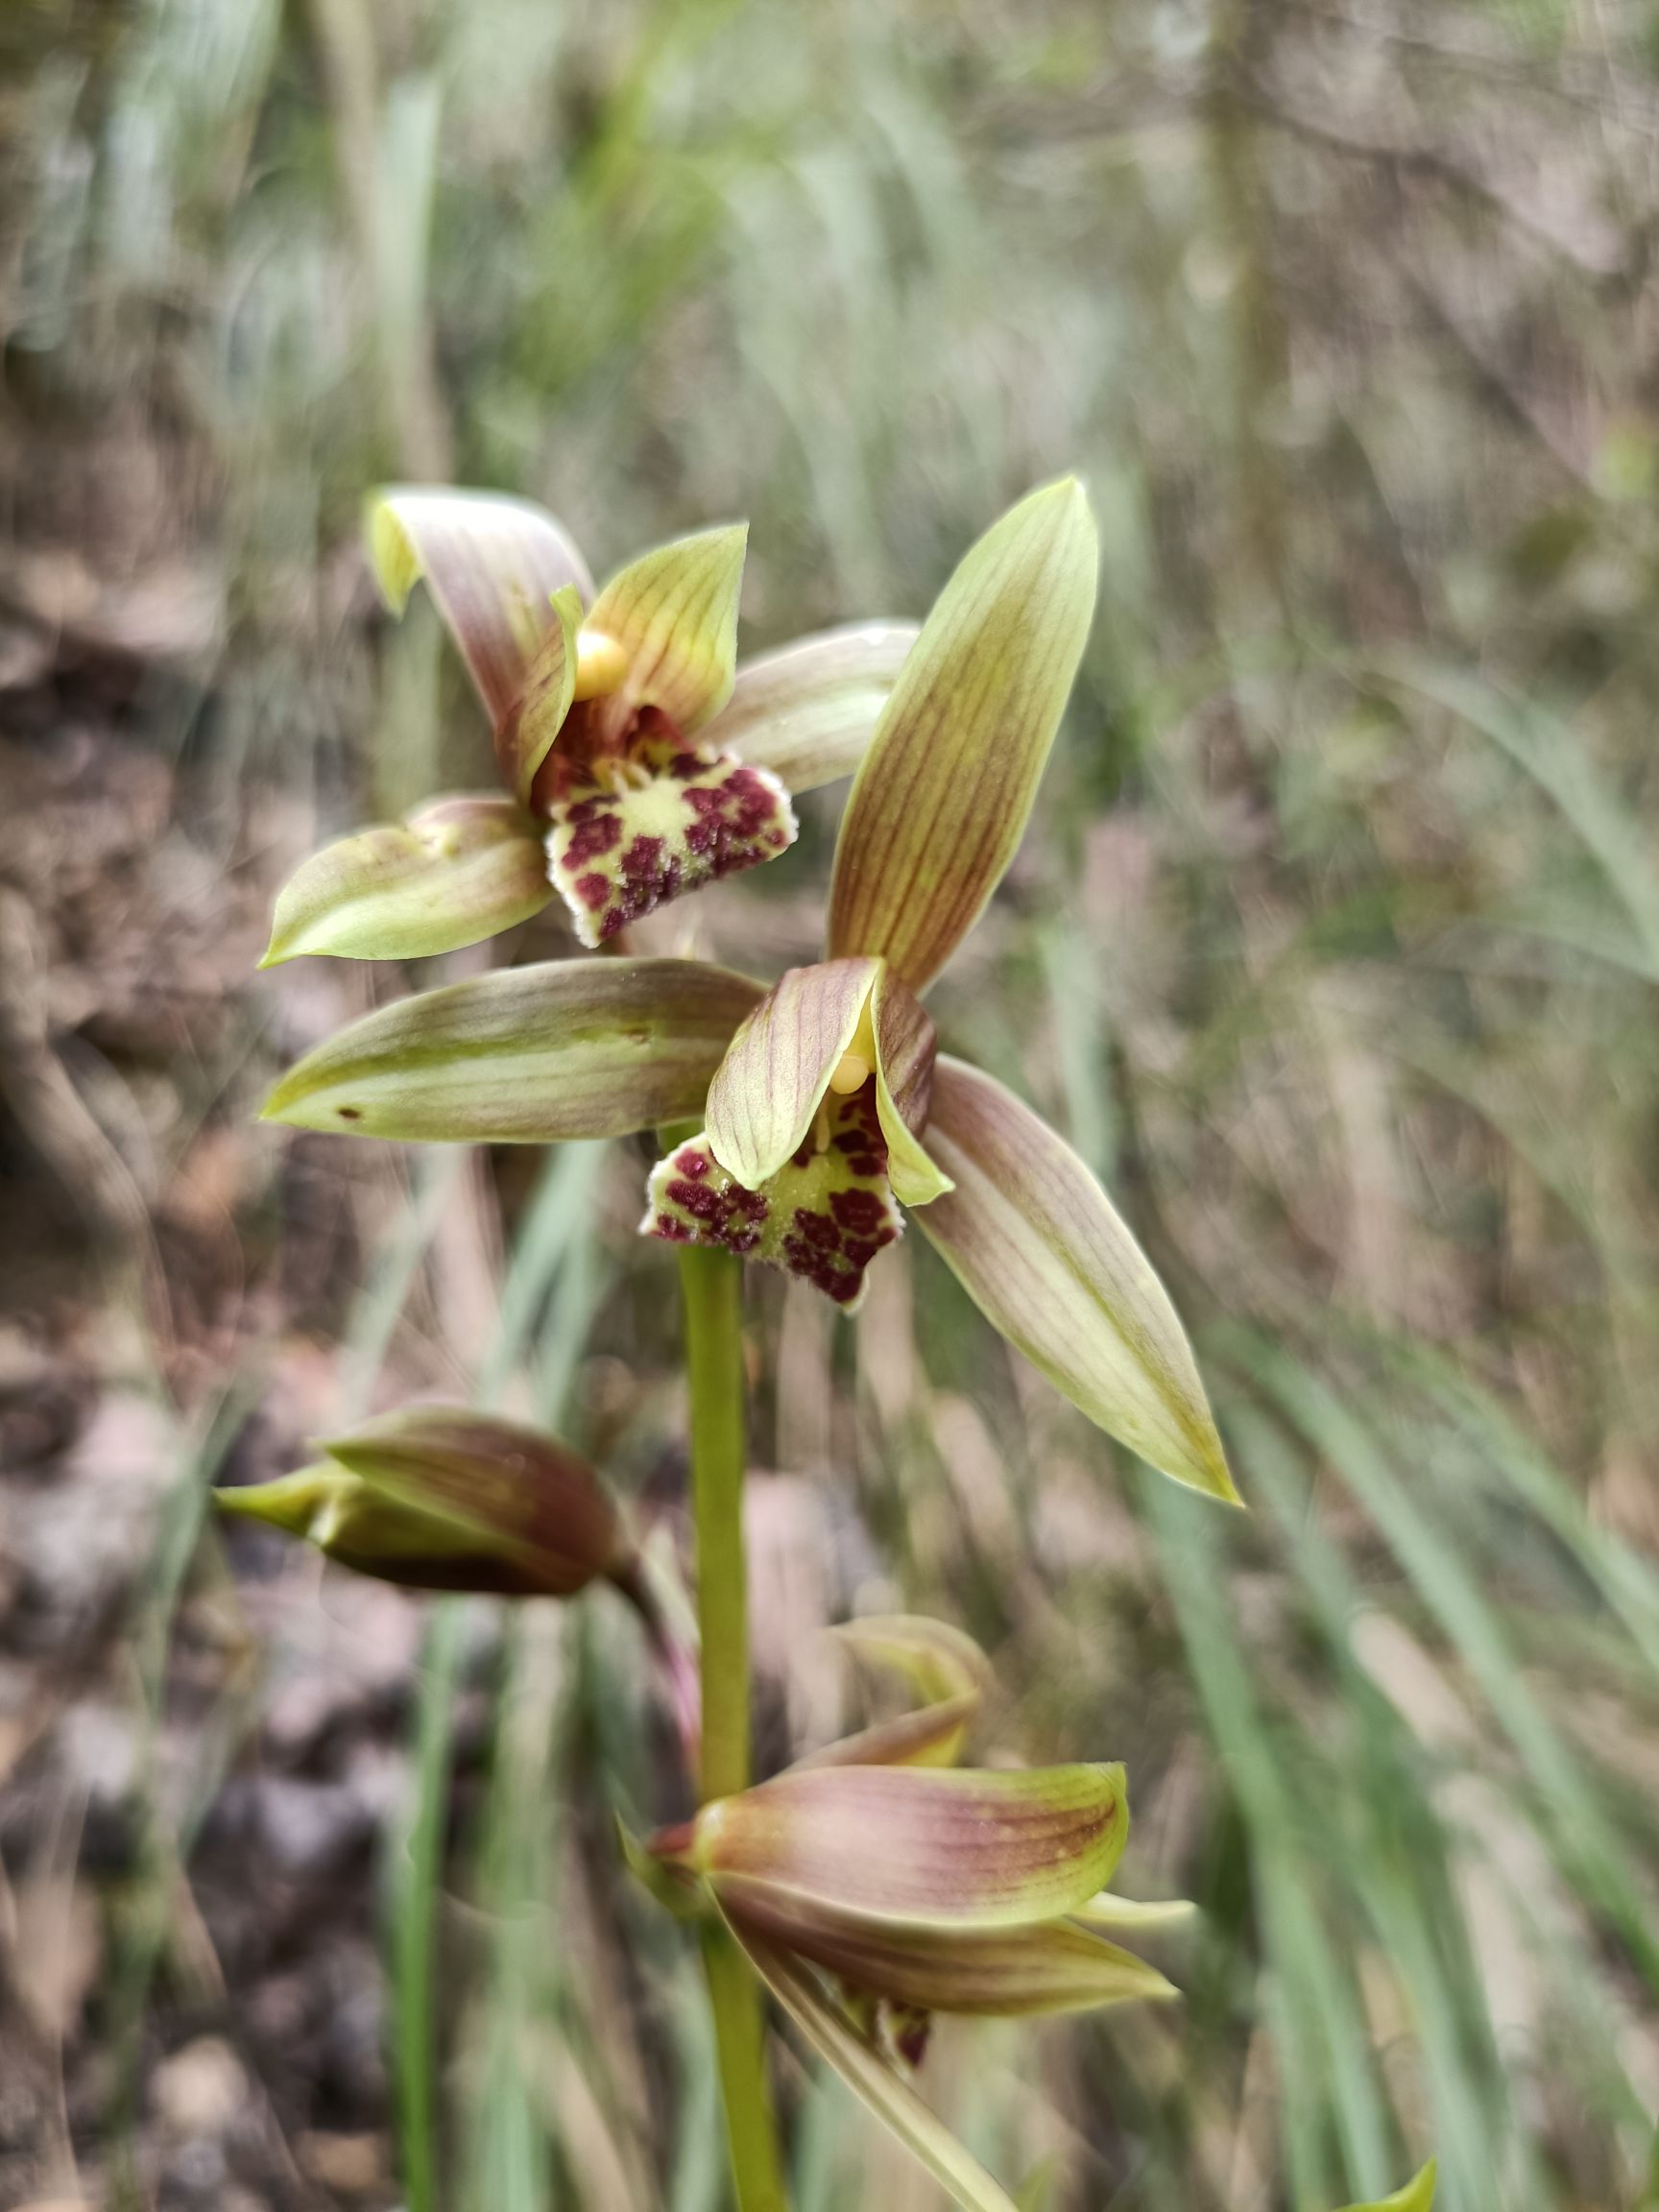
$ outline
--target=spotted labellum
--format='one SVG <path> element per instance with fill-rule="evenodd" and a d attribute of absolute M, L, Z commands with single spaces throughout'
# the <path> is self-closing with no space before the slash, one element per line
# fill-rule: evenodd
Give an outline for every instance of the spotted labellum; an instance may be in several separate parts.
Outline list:
<path fill-rule="evenodd" d="M 851 771 L 915 633 L 912 626 L 876 623 L 830 631 L 738 667 L 734 648 L 747 528 L 715 529 L 656 548 L 624 567 L 598 592 L 570 536 L 540 507 L 502 495 L 394 487 L 370 501 L 367 532 L 372 565 L 388 605 L 399 615 L 422 577 L 489 717 L 504 796 L 476 793 L 436 802 L 402 825 L 375 829 L 325 849 L 301 868 L 278 898 L 266 966 L 305 953 L 411 958 L 469 945 L 527 919 L 556 896 L 564 898 L 580 943 L 593 950 L 681 892 L 777 857 L 797 835 L 790 796 Z"/>

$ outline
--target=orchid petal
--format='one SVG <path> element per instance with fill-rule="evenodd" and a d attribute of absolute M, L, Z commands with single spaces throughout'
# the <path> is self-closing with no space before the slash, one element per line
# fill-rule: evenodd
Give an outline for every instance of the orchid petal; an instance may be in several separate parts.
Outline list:
<path fill-rule="evenodd" d="M 873 623 L 848 625 L 801 639 L 738 666 L 731 699 L 705 733 L 707 740 L 776 774 L 790 792 L 801 793 L 830 782 L 855 771 L 903 661 L 920 632 L 915 624 Z"/>
<path fill-rule="evenodd" d="M 676 896 L 778 856 L 796 839 L 797 825 L 787 793 L 776 776 L 723 754 L 709 758 L 667 738 L 630 746 L 630 774 L 605 781 L 598 773 L 569 782 L 565 796 L 550 806 L 547 853 L 549 876 L 566 902 L 578 938 L 592 950 Z"/>
<path fill-rule="evenodd" d="M 1067 1917 L 1090 1929 L 1142 1933 L 1156 1933 L 1189 1924 L 1196 1915 L 1197 1908 L 1188 1900 L 1142 1902 L 1104 1889 L 1082 1906 L 1072 1909 Z"/>
<path fill-rule="evenodd" d="M 619 734 L 641 707 L 656 707 L 687 736 L 711 719 L 730 698 L 734 682 L 736 623 L 747 537 L 747 524 L 708 531 L 654 549 L 626 566 L 602 589 L 583 627 L 613 641 L 626 656 L 627 669 L 619 687 L 587 705 L 595 732 L 604 737 Z"/>
<path fill-rule="evenodd" d="M 1096 535 L 1080 485 L 1067 478 L 1028 495 L 977 541 L 945 588 L 894 687 L 857 772 L 841 825 L 831 892 L 828 948 L 831 955 L 879 954 L 918 992 L 933 978 L 981 911 L 1018 848 L 1089 631 L 1095 593 Z"/>
<path fill-rule="evenodd" d="M 266 1102 L 263 1118 L 302 1127 L 409 1141 L 534 1142 L 623 1135 L 695 1115 L 735 1026 L 761 995 L 761 985 L 708 963 L 665 959 L 551 962 L 474 978 L 399 1001 L 365 1017 L 313 1049 L 281 1078 Z"/>
<path fill-rule="evenodd" d="M 812 1930 L 809 1936 L 771 1925 L 768 1913 L 733 1901 L 727 1914 L 744 1935 L 783 1941 L 851 1987 L 922 2012 L 950 2012 L 992 2016 L 1025 2016 L 1085 2009 L 1133 2001 L 1174 1997 L 1177 1990 L 1157 1969 L 1103 1937 L 1064 1919 L 1033 1926 L 949 1935 L 840 1928 Z"/>
<path fill-rule="evenodd" d="M 1398 2191 L 1382 2200 L 1348 2206 L 1344 2212 L 1431 2212 L 1437 2177 L 1437 2162 L 1431 2158 L 1410 2181 Z"/>
<path fill-rule="evenodd" d="M 990 1678 L 988 1663 L 972 1638 L 946 1623 L 920 1616 L 871 1616 L 841 1624 L 833 1633 L 861 1658 L 900 1674 L 926 1702 L 922 1708 L 879 1722 L 835 1742 L 795 1763 L 796 1767 L 879 1765 L 954 1766 L 982 1702 Z"/>
<path fill-rule="evenodd" d="M 551 899 L 541 840 L 512 801 L 489 794 L 441 799 L 413 815 L 405 826 L 379 827 L 332 844 L 306 860 L 277 895 L 269 946 L 259 965 L 267 968 L 307 953 L 369 959 L 420 958 L 471 945 L 531 918 Z"/>
<path fill-rule="evenodd" d="M 1111 1876 L 1127 1836 L 1128 1811 L 1121 1766 L 1074 1766 L 1024 1770 L 957 1769 L 877 1766 L 799 1767 L 703 1810 L 694 1825 L 690 1858 L 729 1913 L 766 1914 L 772 1933 L 792 1940 L 832 1928 L 966 1930 L 1019 1926 L 1058 1917 L 1094 1894 Z"/>
<path fill-rule="evenodd" d="M 381 490 L 367 503 L 366 531 L 371 562 L 389 608 L 400 616 L 414 584 L 423 576 L 450 636 L 463 656 L 494 729 L 504 722 L 522 690 L 548 635 L 560 626 L 550 605 L 554 595 L 572 585 L 585 600 L 592 594 L 592 581 L 573 541 L 548 514 L 531 503 L 493 493 L 398 485 Z"/>
<path fill-rule="evenodd" d="M 1229 1503 L 1239 1503 L 1185 1333 L 1163 1286 L 1106 1195 L 1083 1163 L 1036 1114 L 992 1078 L 943 1055 L 937 1062 L 928 1144 L 957 1187 L 917 1217 L 925 1231 L 990 1321 L 1092 1420 L 1173 1479 Z"/>
<path fill-rule="evenodd" d="M 928 1153 L 921 1140 L 930 1112 L 936 1046 L 936 1028 L 914 995 L 894 972 L 883 966 L 875 984 L 871 1003 L 878 1117 L 888 1149 L 888 1172 L 895 1195 L 904 1206 L 923 1207 L 953 1188 L 953 1184 Z"/>
<path fill-rule="evenodd" d="M 853 1046 L 880 966 L 873 959 L 849 959 L 789 970 L 741 1025 L 711 1085 L 708 1104 L 708 1135 L 717 1164 L 752 1190 L 768 1181 L 797 1153 L 809 1131 L 838 1066 Z"/>
<path fill-rule="evenodd" d="M 854 2028 L 843 2009 L 830 1999 L 812 1973 L 773 1945 L 733 1926 L 733 1935 L 763 1982 L 816 2053 L 830 2065 L 871 2112 L 887 2127 L 966 2212 L 1019 2212 L 1015 2202 L 920 2098 L 895 2066 Z"/>
<path fill-rule="evenodd" d="M 822 1118 L 824 1143 L 808 1142 L 758 1190 L 748 1189 L 718 1165 L 706 1133 L 685 1142 L 652 1170 L 641 1233 L 671 1241 L 723 1249 L 738 1257 L 781 1266 L 830 1296 L 845 1312 L 856 1311 L 865 1292 L 867 1268 L 878 1253 L 902 1234 L 902 1218 L 891 1191 L 874 1086 L 867 1081 L 856 1094 L 826 1099 Z"/>
<path fill-rule="evenodd" d="M 493 728 L 493 747 L 500 777 L 523 807 L 530 805 L 538 770 L 549 755 L 570 710 L 575 688 L 581 600 L 573 585 L 553 593 L 549 603 L 550 624 L 526 672 L 520 691 Z"/>

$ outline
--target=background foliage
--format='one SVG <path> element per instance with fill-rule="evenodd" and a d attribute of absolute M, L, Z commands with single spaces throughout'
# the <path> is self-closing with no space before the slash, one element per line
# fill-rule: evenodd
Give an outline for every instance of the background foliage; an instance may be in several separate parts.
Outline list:
<path fill-rule="evenodd" d="M 1387 2187 L 1434 2148 L 1449 2212 L 1659 2204 L 1659 1683 L 1655 775 L 1659 46 L 1637 0 L 939 4 L 939 0 L 13 0 L 0 22 L 0 473 L 8 536 L 0 580 L 0 1208 L 12 1232 L 0 1309 L 6 1618 L 0 1624 L 0 2198 L 126 2204 L 716 2207 L 723 2184 L 709 2051 L 685 1946 L 620 1885 L 599 1799 L 649 1817 L 672 1786 L 629 1624 L 600 1604 L 575 1616 L 423 1609 L 202 1524 L 208 1479 L 294 1464 L 303 1434 L 419 1387 L 540 1410 L 671 1515 L 680 1479 L 670 1271 L 630 1238 L 638 1162 L 587 1149 L 479 1163 L 273 1139 L 247 1119 L 274 1067 L 405 977 L 317 962 L 253 981 L 271 889 L 312 843 L 446 784 L 489 781 L 485 734 L 429 619 L 384 627 L 354 551 L 360 494 L 389 473 L 502 485 L 545 499 L 604 568 L 676 529 L 750 515 L 749 649 L 844 615 L 921 613 L 962 546 L 1026 484 L 1078 466 L 1102 523 L 1103 614 L 1017 878 L 936 994 L 941 1034 L 1048 1111 L 1118 1192 L 1196 1331 L 1249 1521 L 1151 1486 L 1009 1357 L 915 1239 L 850 1331 L 769 1282 L 751 1289 L 768 1374 L 754 1431 L 763 1748 L 775 1764 L 837 1713 L 813 1623 L 890 1600 L 961 1620 L 996 1655 L 1008 1751 L 1127 1759 L 1138 1818 L 1128 1886 L 1200 1900 L 1200 1931 L 1168 1952 L 1182 2008 L 941 2037 L 928 2090 L 1004 2172 L 1041 2169 L 1052 2206 L 1310 2212 Z M 671 912 L 653 935 L 773 973 L 815 948 L 831 793 L 787 865 Z M 790 2074 L 800 2212 L 931 2202 L 922 2182 L 804 2067 Z"/>

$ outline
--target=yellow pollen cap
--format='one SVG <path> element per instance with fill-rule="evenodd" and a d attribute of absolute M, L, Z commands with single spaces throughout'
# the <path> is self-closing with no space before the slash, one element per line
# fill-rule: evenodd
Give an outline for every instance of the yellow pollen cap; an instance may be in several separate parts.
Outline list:
<path fill-rule="evenodd" d="M 830 1078 L 830 1089 L 834 1094 L 842 1096 L 851 1095 L 860 1090 L 872 1072 L 871 1063 L 856 1052 L 849 1051 L 842 1055 Z"/>
<path fill-rule="evenodd" d="M 577 636 L 577 666 L 573 697 L 578 701 L 613 694 L 619 688 L 628 673 L 628 656 L 619 641 L 602 632 L 584 629 Z"/>

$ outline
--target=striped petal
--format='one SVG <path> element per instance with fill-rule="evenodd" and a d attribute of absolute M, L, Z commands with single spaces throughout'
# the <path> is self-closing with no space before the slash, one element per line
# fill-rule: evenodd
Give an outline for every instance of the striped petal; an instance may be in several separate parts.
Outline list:
<path fill-rule="evenodd" d="M 922 2013 L 944 2012 L 992 2016 L 1023 2016 L 1072 2011 L 1146 1999 L 1167 1999 L 1178 1993 L 1163 1974 L 1116 1944 L 1065 1919 L 1034 1926 L 949 1935 L 846 1928 L 815 1928 L 807 1934 L 775 1925 L 765 1908 L 730 1900 L 727 1914 L 742 1935 L 786 1945 L 855 1990 Z"/>
<path fill-rule="evenodd" d="M 267 1099 L 263 1118 L 303 1127 L 410 1141 L 538 1142 L 621 1135 L 695 1116 L 733 1031 L 762 993 L 759 984 L 708 963 L 663 959 L 551 962 L 469 979 L 381 1008 L 323 1043 L 287 1072 Z"/>
<path fill-rule="evenodd" d="M 876 981 L 871 1002 L 878 1114 L 888 1150 L 888 1173 L 894 1192 L 902 1205 L 924 1207 L 953 1187 L 951 1180 L 931 1157 L 921 1140 L 930 1113 L 936 1046 L 935 1026 L 911 991 L 893 971 L 883 966 Z"/>
<path fill-rule="evenodd" d="M 831 894 L 828 947 L 832 956 L 880 954 L 916 992 L 935 976 L 985 904 L 1018 848 L 1089 631 L 1095 591 L 1097 550 L 1094 525 L 1080 485 L 1068 479 L 1028 495 L 971 549 L 944 589 L 904 664 L 856 774 L 839 834 Z"/>
<path fill-rule="evenodd" d="M 730 1914 L 764 1915 L 771 1934 L 798 1944 L 836 1930 L 960 1931 L 1018 1927 L 1059 1917 L 1102 1887 L 1120 1856 L 1129 1824 L 1121 1766 L 1075 1766 L 1015 1771 L 874 1766 L 801 1767 L 704 1809 L 694 1824 L 689 1858 Z"/>
<path fill-rule="evenodd" d="M 512 801 L 489 794 L 442 799 L 410 817 L 406 826 L 379 827 L 332 844 L 304 862 L 277 896 L 264 968 L 305 954 L 370 959 L 421 958 L 474 944 L 532 917 L 552 898 L 541 839 Z"/>
<path fill-rule="evenodd" d="M 604 587 L 584 623 L 584 639 L 607 638 L 621 650 L 620 681 L 587 704 L 592 736 L 601 747 L 622 734 L 641 708 L 655 707 L 687 736 L 709 722 L 730 699 L 734 682 L 736 624 L 747 537 L 746 524 L 709 531 L 656 548 L 623 569 Z"/>
<path fill-rule="evenodd" d="M 1106 1195 L 1083 1163 L 1035 1113 L 994 1080 L 956 1060 L 939 1056 L 927 1142 L 956 1188 L 918 1216 L 920 1224 L 990 1321 L 1092 1420 L 1175 1480 L 1230 1503 L 1239 1503 L 1185 1333 L 1163 1286 Z"/>
<path fill-rule="evenodd" d="M 705 733 L 708 741 L 777 775 L 787 789 L 798 794 L 830 782 L 855 771 L 902 666 L 920 631 L 915 624 L 852 624 L 802 639 L 738 666 L 731 700 Z"/>
<path fill-rule="evenodd" d="M 868 2109 L 888 2128 L 966 2212 L 1019 2212 L 1014 2200 L 924 2103 L 895 2066 L 853 2024 L 844 2008 L 832 2001 L 810 1970 L 757 1936 L 747 1936 L 733 1924 L 733 1933 L 757 1972 L 811 2047 L 833 2068 Z"/>
<path fill-rule="evenodd" d="M 368 548 L 376 578 L 392 613 L 401 614 L 414 584 L 423 576 L 450 636 L 460 650 L 494 729 L 504 722 L 523 690 L 541 649 L 560 626 L 551 606 L 554 595 L 572 586 L 583 599 L 591 595 L 592 582 L 578 548 L 552 517 L 529 502 L 487 493 L 400 486 L 383 489 L 369 500 L 366 517 Z"/>
<path fill-rule="evenodd" d="M 550 603 L 551 623 L 528 669 L 518 694 L 493 729 L 493 747 L 500 777 L 521 806 L 530 806 L 538 771 L 549 756 L 569 713 L 575 691 L 581 603 L 574 586 L 553 593 Z"/>
<path fill-rule="evenodd" d="M 741 1025 L 709 1090 L 707 1133 L 717 1164 L 752 1190 L 772 1179 L 802 1147 L 839 1066 L 854 1045 L 880 965 L 873 959 L 846 959 L 788 971 Z"/>

